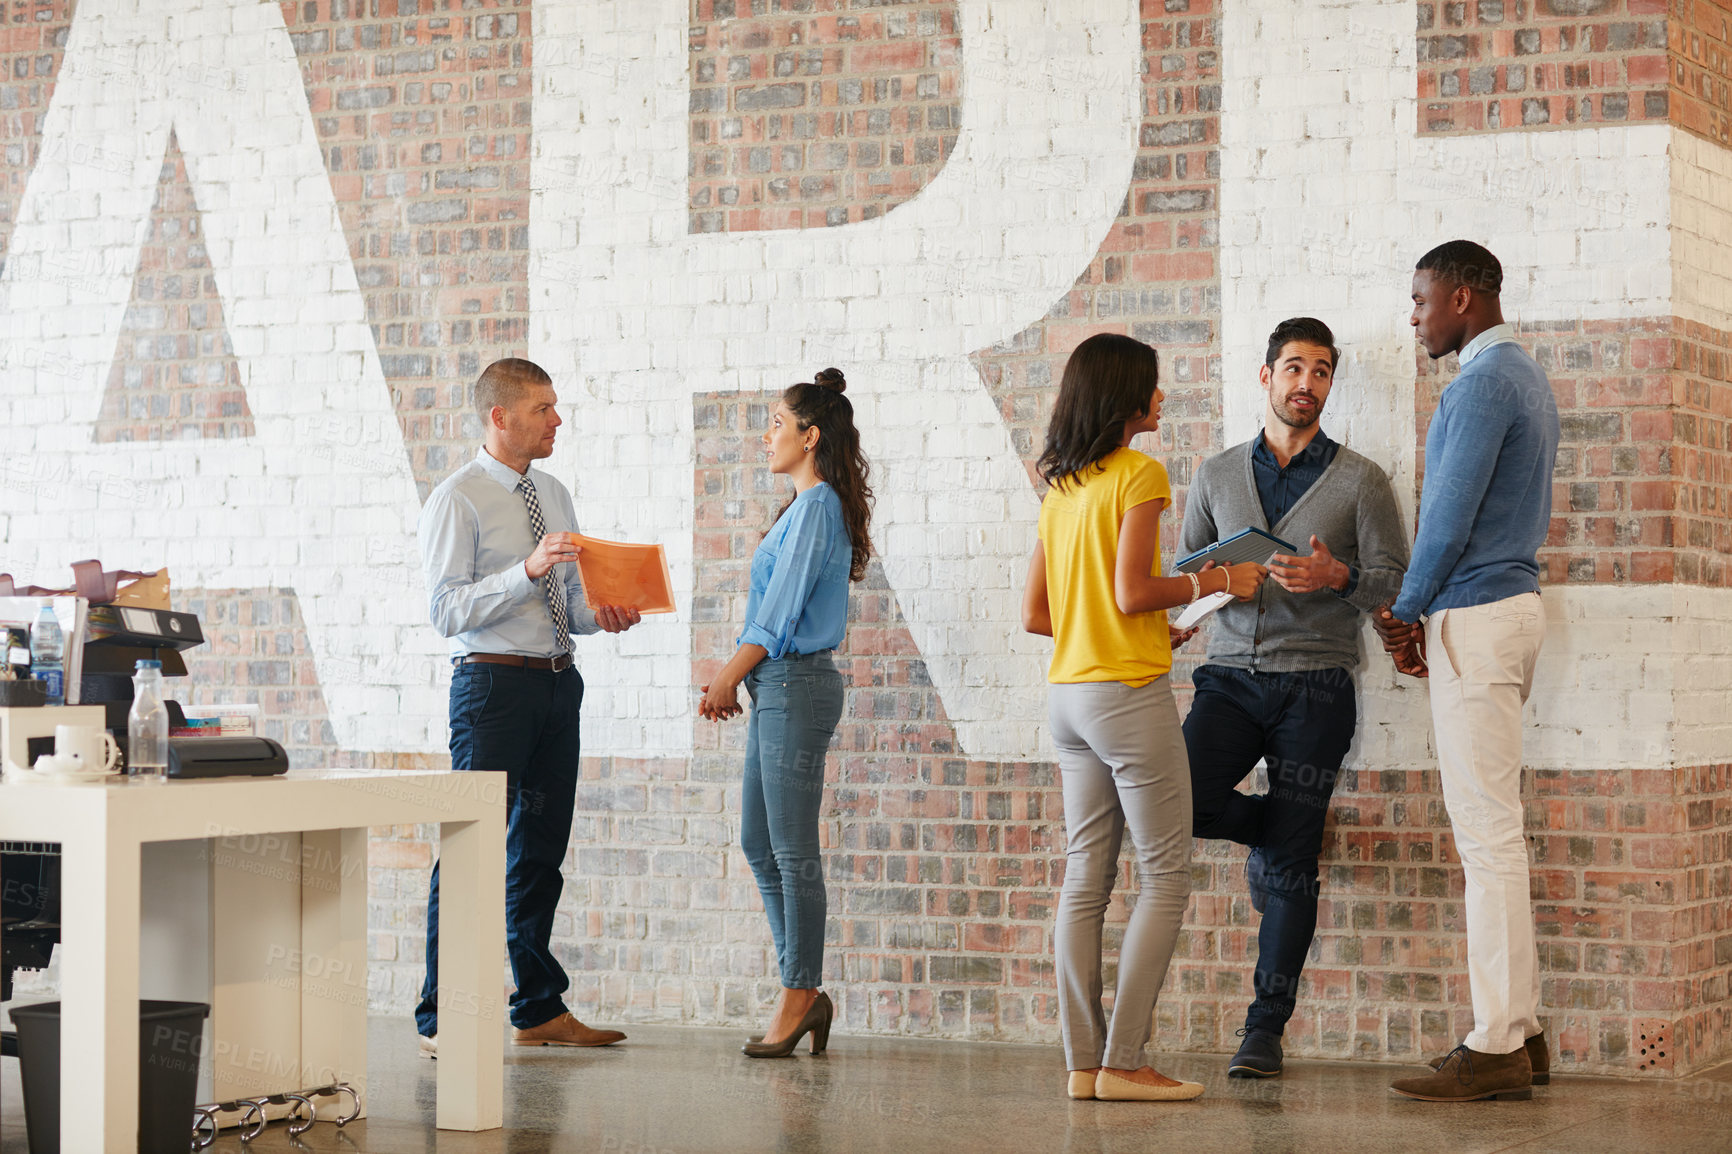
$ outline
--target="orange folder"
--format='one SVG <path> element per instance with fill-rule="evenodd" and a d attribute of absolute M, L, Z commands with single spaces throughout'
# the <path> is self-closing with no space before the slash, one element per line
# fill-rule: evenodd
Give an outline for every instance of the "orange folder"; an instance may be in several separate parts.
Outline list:
<path fill-rule="evenodd" d="M 605 605 L 634 608 L 643 614 L 675 612 L 670 572 L 664 547 L 659 544 L 649 545 L 614 542 L 573 533 L 568 536 L 582 548 L 577 560 L 584 587 L 586 606 L 592 609 Z"/>

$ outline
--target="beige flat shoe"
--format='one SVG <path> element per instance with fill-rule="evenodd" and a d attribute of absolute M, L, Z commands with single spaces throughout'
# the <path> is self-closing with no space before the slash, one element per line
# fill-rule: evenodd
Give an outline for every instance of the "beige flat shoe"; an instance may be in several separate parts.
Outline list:
<path fill-rule="evenodd" d="M 1096 1098 L 1096 1082 L 1099 1069 L 1095 1070 L 1077 1070 L 1068 1072 L 1067 1094 L 1072 1100 L 1092 1100 Z"/>
<path fill-rule="evenodd" d="M 1115 1101 L 1177 1101 L 1195 1099 L 1204 1092 L 1204 1086 L 1199 1083 L 1169 1079 L 1146 1066 L 1134 1072 L 1120 1071 L 1104 1067 L 1095 1078 L 1095 1097 L 1100 1100 Z M 1144 1080 L 1131 1076 L 1140 1074 Z"/>

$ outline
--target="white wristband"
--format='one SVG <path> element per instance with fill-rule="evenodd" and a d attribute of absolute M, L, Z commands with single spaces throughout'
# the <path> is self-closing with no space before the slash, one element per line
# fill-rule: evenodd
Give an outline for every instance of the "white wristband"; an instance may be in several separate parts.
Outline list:
<path fill-rule="evenodd" d="M 1192 591 L 1191 601 L 1194 602 L 1201 596 L 1201 588 L 1199 578 L 1195 572 L 1186 574 L 1190 580 Z"/>

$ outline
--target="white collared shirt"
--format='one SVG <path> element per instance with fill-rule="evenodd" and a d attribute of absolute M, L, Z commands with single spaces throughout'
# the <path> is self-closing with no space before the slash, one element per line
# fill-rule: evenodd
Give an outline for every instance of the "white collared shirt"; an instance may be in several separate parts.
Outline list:
<path fill-rule="evenodd" d="M 1506 343 L 1516 343 L 1517 339 L 1513 326 L 1506 322 L 1491 327 L 1483 331 L 1462 347 L 1458 356 L 1459 365 L 1465 366 L 1481 353 L 1496 345 Z"/>
<path fill-rule="evenodd" d="M 526 573 L 524 562 L 537 545 L 523 497 L 516 491 L 521 475 L 492 457 L 483 446 L 474 458 L 436 487 L 420 513 L 418 533 L 429 596 L 431 622 L 449 641 L 452 656 L 478 652 L 550 657 L 566 650 L 556 637 L 545 593 Z M 568 490 L 554 478 L 532 467 L 526 472 L 537 493 L 546 532 L 577 532 L 575 512 Z M 576 563 L 563 563 L 554 570 L 566 577 L 568 620 L 573 634 L 597 633 L 594 611 L 586 608 L 582 580 Z"/>

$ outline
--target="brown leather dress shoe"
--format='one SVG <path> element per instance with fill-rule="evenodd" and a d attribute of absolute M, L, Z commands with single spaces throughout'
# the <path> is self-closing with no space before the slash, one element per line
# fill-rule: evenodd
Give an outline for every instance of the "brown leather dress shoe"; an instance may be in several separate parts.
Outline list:
<path fill-rule="evenodd" d="M 512 1045 L 522 1046 L 558 1046 L 595 1047 L 608 1045 L 624 1040 L 625 1036 L 621 1031 L 592 1029 L 567 1012 L 549 1021 L 528 1029 L 513 1029 Z"/>
<path fill-rule="evenodd" d="M 1398 1080 L 1390 1086 L 1394 1092 L 1418 1100 L 1438 1102 L 1481 1100 L 1526 1100 L 1532 1098 L 1532 1072 L 1525 1047 L 1503 1055 L 1481 1053 L 1462 1045 L 1451 1051 L 1436 1070 L 1428 1075 Z"/>
<path fill-rule="evenodd" d="M 1532 1070 L 1532 1084 L 1536 1086 L 1549 1085 L 1549 1050 L 1543 1031 L 1525 1039 L 1524 1046 L 1528 1056 Z M 1434 1070 L 1438 1069 L 1447 1058 L 1446 1054 L 1430 1060 L 1427 1064 Z"/>

